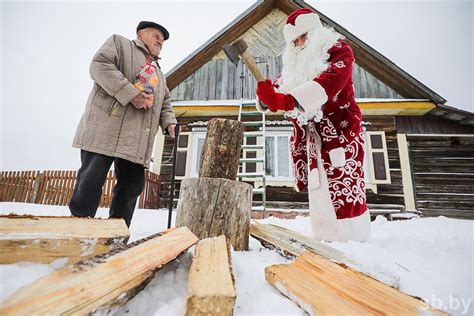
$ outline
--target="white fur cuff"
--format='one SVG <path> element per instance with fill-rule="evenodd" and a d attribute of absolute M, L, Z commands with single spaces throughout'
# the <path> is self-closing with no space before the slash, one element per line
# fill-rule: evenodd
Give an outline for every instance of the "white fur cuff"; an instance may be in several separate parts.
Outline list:
<path fill-rule="evenodd" d="M 314 116 L 315 113 L 320 110 L 322 105 L 326 103 L 328 99 L 327 95 L 323 87 L 318 83 L 312 80 L 310 80 L 293 89 L 290 93 L 298 102 L 302 106 L 309 117 Z"/>
<path fill-rule="evenodd" d="M 308 186 L 307 184 L 308 190 L 317 189 L 320 187 L 321 183 L 319 177 L 319 170 L 316 168 L 315 168 L 309 172 L 308 175 Z"/>
<path fill-rule="evenodd" d="M 256 107 L 259 112 L 264 113 L 268 112 L 269 110 L 269 108 L 259 100 L 258 96 L 256 99 Z"/>
<path fill-rule="evenodd" d="M 346 162 L 344 149 L 343 147 L 339 147 L 329 151 L 330 161 L 331 159 L 331 165 L 334 167 L 339 168 L 344 166 Z"/>

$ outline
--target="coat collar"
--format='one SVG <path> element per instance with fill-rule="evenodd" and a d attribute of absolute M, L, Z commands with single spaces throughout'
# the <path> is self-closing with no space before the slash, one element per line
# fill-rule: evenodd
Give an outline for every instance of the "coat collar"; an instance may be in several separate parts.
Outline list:
<path fill-rule="evenodd" d="M 132 42 L 138 47 L 144 51 L 148 56 L 149 52 L 149 51 L 145 44 L 140 40 L 138 39 L 134 39 Z"/>
<path fill-rule="evenodd" d="M 152 57 L 158 65 L 159 68 L 161 69 L 161 68 L 158 63 L 159 59 L 161 59 L 160 57 L 154 58 L 151 56 L 149 51 L 145 44 L 142 41 L 138 39 L 134 39 L 132 42 L 139 48 L 143 50 L 146 55 Z"/>

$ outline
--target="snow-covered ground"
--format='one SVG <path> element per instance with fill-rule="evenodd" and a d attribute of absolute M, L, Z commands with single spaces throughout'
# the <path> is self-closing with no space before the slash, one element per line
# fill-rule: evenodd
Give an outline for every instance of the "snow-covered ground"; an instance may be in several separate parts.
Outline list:
<path fill-rule="evenodd" d="M 367 242 L 332 242 L 332 246 L 342 251 L 364 265 L 400 278 L 400 290 L 423 299 L 428 303 L 456 315 L 474 315 L 473 263 L 474 245 L 473 237 L 474 221 L 450 219 L 444 217 L 432 218 L 414 218 L 410 220 L 390 222 L 379 216 L 372 224 L 372 236 Z M 283 296 L 265 281 L 264 268 L 269 265 L 289 262 L 275 252 L 262 247 L 259 242 L 251 238 L 249 251 L 243 252 L 232 251 L 233 269 L 236 283 L 237 299 L 234 311 L 235 315 L 303 315 L 303 311 L 291 301 Z M 187 274 L 192 261 L 193 248 L 157 272 L 152 282 L 126 305 L 113 312 L 117 315 L 182 315 L 184 311 L 187 285 Z M 4 301 L 11 294 L 20 287 L 40 278 L 64 265 L 64 261 L 59 260 L 50 264 L 19 263 L 10 265 L 0 265 L 0 301 Z M 144 210 L 138 209 L 135 214 L 130 230 L 131 242 L 165 229 L 167 224 L 167 210 Z M 0 213 L 5 214 L 12 212 L 19 214 L 48 215 L 69 215 L 66 207 L 13 203 L 0 203 Z M 307 235 L 312 235 L 308 217 L 298 217 L 293 220 L 270 218 L 259 222 L 280 225 Z M 107 218 L 107 209 L 99 209 L 98 216 Z"/>

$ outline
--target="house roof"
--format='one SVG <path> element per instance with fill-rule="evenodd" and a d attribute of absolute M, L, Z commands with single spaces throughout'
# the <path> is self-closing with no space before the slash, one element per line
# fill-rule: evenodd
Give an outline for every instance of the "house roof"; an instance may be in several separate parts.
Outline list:
<path fill-rule="evenodd" d="M 444 118 L 464 125 L 474 126 L 474 113 L 467 111 L 459 109 L 446 105 L 437 105 L 436 108 L 430 111 L 429 114 Z"/>
<path fill-rule="evenodd" d="M 170 90 L 176 87 L 179 83 L 183 81 L 213 57 L 221 51 L 223 45 L 233 42 L 274 9 L 277 8 L 287 14 L 301 8 L 309 8 L 315 11 L 319 15 L 322 22 L 331 27 L 344 36 L 346 40 L 353 50 L 357 64 L 390 87 L 405 98 L 414 99 L 428 99 L 437 104 L 444 104 L 446 100 L 385 57 L 343 27 L 303 1 L 297 0 L 260 0 L 254 4 L 192 53 L 167 73 L 167 84 Z"/>
<path fill-rule="evenodd" d="M 357 98 L 356 100 L 361 110 L 363 115 L 374 115 L 378 116 L 383 115 L 406 116 L 421 116 L 433 110 L 435 106 L 431 101 L 424 99 L 371 99 Z M 220 115 L 225 116 L 234 116 L 238 115 L 241 102 L 246 103 L 254 103 L 254 100 L 187 100 L 183 101 L 173 101 L 172 104 L 175 114 L 179 117 L 204 117 Z M 266 116 L 277 116 L 284 113 L 280 111 L 276 113 L 268 112 Z"/>

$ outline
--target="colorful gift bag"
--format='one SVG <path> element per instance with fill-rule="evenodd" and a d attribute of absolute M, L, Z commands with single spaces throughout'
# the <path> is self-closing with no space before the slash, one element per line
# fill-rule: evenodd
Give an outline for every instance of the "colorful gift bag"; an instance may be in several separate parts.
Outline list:
<path fill-rule="evenodd" d="M 155 62 L 148 59 L 145 65 L 140 67 L 141 71 L 139 73 L 136 77 L 136 82 L 134 85 L 137 89 L 144 93 L 148 94 L 147 99 L 147 104 L 150 108 L 153 104 L 154 99 L 153 96 L 156 88 L 158 84 L 158 78 L 156 74 L 156 70 L 157 66 Z"/>

